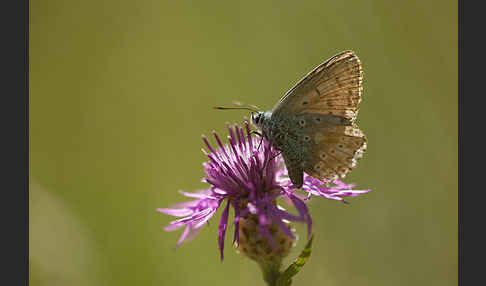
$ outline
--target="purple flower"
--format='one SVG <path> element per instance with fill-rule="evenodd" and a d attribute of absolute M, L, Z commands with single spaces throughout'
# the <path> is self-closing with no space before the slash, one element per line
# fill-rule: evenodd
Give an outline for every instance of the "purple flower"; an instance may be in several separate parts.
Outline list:
<path fill-rule="evenodd" d="M 183 233 L 178 241 L 177 246 L 195 236 L 201 228 L 216 212 L 219 207 L 223 206 L 223 210 L 218 227 L 218 242 L 221 258 L 223 260 L 224 246 L 224 241 L 229 218 L 229 209 L 233 207 L 234 213 L 233 223 L 234 227 L 233 243 L 240 244 L 240 229 L 244 232 L 244 241 L 248 240 L 248 226 L 251 225 L 259 237 L 264 237 L 273 250 L 277 249 L 283 240 L 276 241 L 278 238 L 277 233 L 294 241 L 294 235 L 289 226 L 289 222 L 303 222 L 307 224 L 308 235 L 311 233 L 312 220 L 307 207 L 304 201 L 308 201 L 312 195 L 345 202 L 343 197 L 360 195 L 371 190 L 352 190 L 353 185 L 349 185 L 339 181 L 330 181 L 325 184 L 319 180 L 304 174 L 304 182 L 301 188 L 305 194 L 299 193 L 288 177 L 286 168 L 277 152 L 266 139 L 252 137 L 248 123 L 245 120 L 245 130 L 235 124 L 234 128 L 228 125 L 229 134 L 228 138 L 229 144 L 223 145 L 218 135 L 214 133 L 218 146 L 215 150 L 209 143 L 207 138 L 203 136 L 203 140 L 209 151 L 202 150 L 210 160 L 203 164 L 206 176 L 203 180 L 209 184 L 208 188 L 195 193 L 182 192 L 183 196 L 195 198 L 194 200 L 176 205 L 171 208 L 165 209 L 159 208 L 158 211 L 181 218 L 170 223 L 164 230 L 171 231 L 184 227 Z M 296 214 L 287 211 L 276 203 L 278 196 L 294 205 Z M 245 227 L 239 226 L 242 221 Z M 251 224 L 249 218 L 253 220 Z"/>

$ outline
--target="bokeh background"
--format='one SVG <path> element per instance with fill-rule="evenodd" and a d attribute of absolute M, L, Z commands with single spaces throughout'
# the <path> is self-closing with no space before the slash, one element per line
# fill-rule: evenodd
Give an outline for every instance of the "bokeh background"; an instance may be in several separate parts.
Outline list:
<path fill-rule="evenodd" d="M 285 92 L 316 65 L 346 48 L 356 51 L 364 67 L 364 91 L 358 122 L 369 139 L 368 150 L 358 167 L 345 180 L 357 184 L 358 189 L 371 188 L 373 192 L 351 200 L 351 205 L 323 199 L 313 199 L 310 205 L 316 236 L 313 253 L 306 267 L 294 278 L 294 285 L 457 285 L 457 1 L 251 1 L 134 1 L 94 0 L 82 1 L 49 0 L 31 1 L 30 32 L 30 285 L 264 285 L 258 265 L 232 250 L 227 239 L 225 260 L 220 263 L 217 250 L 217 222 L 221 210 L 197 238 L 174 251 L 174 246 L 181 232 L 165 232 L 161 229 L 173 218 L 154 211 L 184 200 L 177 190 L 193 191 L 202 188 L 203 160 L 201 134 L 225 133 L 225 121 L 241 123 L 245 112 L 214 111 L 213 105 L 228 105 L 237 100 L 270 109 Z M 304 246 L 301 238 L 290 260 Z M 304 237 L 303 226 L 297 226 L 298 232 Z"/>

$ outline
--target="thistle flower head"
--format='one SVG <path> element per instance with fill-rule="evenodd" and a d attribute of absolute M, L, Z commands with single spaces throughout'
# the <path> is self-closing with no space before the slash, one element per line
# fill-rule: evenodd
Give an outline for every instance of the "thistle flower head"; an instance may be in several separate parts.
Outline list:
<path fill-rule="evenodd" d="M 368 190 L 352 190 L 352 186 L 339 181 L 330 181 L 326 183 L 304 174 L 303 194 L 299 193 L 288 177 L 287 171 L 278 153 L 266 139 L 251 136 L 250 128 L 246 120 L 245 128 L 228 126 L 228 143 L 224 144 L 214 131 L 214 136 L 218 146 L 214 149 L 205 137 L 202 138 L 208 150 L 202 150 L 210 160 L 203 165 L 206 176 L 202 180 L 208 184 L 208 188 L 194 193 L 181 192 L 185 196 L 194 200 L 176 205 L 171 208 L 161 208 L 157 211 L 181 218 L 170 223 L 164 230 L 170 231 L 185 228 L 176 246 L 194 237 L 200 231 L 201 227 L 213 217 L 219 207 L 223 208 L 218 229 L 218 242 L 221 260 L 223 259 L 225 234 L 228 226 L 230 207 L 235 211 L 232 221 L 234 225 L 233 243 L 238 246 L 241 252 L 260 263 L 277 262 L 288 253 L 295 238 L 291 225 L 292 222 L 302 222 L 307 224 L 307 230 L 310 235 L 312 228 L 312 220 L 305 202 L 314 196 L 345 202 L 343 197 L 356 196 L 370 191 Z M 277 203 L 279 196 L 290 203 L 296 208 L 296 213 L 289 212 Z"/>

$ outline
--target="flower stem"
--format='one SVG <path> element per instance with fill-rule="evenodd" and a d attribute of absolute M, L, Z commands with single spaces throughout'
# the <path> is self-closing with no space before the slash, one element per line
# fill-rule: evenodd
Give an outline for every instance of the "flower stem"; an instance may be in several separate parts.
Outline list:
<path fill-rule="evenodd" d="M 260 267 L 261 268 L 263 273 L 263 277 L 268 286 L 277 286 L 277 281 L 281 274 L 280 269 L 281 265 L 281 261 L 277 262 L 279 263 L 273 263 L 269 264 L 259 263 Z"/>

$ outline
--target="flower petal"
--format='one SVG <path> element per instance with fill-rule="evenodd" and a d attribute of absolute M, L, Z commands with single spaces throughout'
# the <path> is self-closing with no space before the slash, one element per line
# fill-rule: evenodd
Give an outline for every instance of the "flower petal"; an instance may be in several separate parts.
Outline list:
<path fill-rule="evenodd" d="M 230 204 L 229 201 L 228 201 L 224 210 L 221 216 L 221 217 L 218 229 L 218 244 L 220 252 L 220 259 L 223 260 L 224 258 L 224 245 L 225 235 L 227 227 L 228 218 L 229 214 L 229 208 Z"/>

